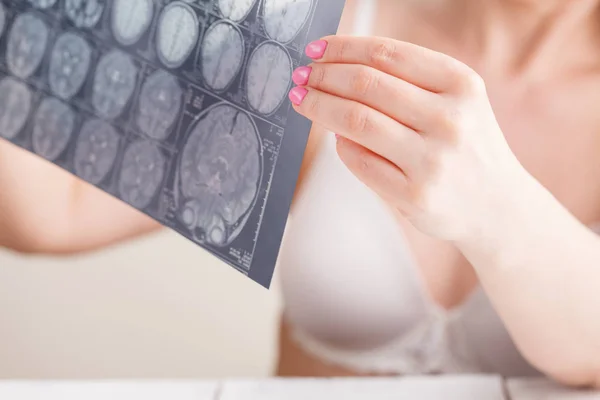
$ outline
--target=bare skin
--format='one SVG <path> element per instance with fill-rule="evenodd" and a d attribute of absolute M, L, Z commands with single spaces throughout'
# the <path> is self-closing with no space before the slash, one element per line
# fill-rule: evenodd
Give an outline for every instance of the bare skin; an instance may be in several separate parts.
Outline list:
<path fill-rule="evenodd" d="M 117 243 L 157 230 L 159 225 L 146 216 L 88 184 L 76 178 L 55 166 L 7 142 L 0 140 L 0 187 L 11 189 L 0 192 L 0 246 L 24 253 L 69 254 L 93 251 Z"/>
<path fill-rule="evenodd" d="M 381 0 L 375 34 L 414 43 L 449 55 L 471 66 L 486 82 L 487 92 L 506 141 L 524 168 L 544 186 L 580 221 L 586 224 L 600 220 L 600 134 L 600 114 L 596 111 L 600 100 L 600 18 L 597 0 L 558 1 L 524 0 L 463 0 L 407 1 Z M 447 309 L 461 303 L 479 283 L 483 283 L 526 356 L 550 375 L 570 384 L 597 384 L 600 380 L 599 356 L 594 353 L 600 346 L 589 338 L 600 337 L 598 324 L 586 323 L 597 309 L 590 310 L 590 305 L 598 303 L 596 284 L 600 278 L 596 269 L 600 256 L 594 249 L 595 242 L 536 189 L 530 197 L 542 204 L 541 210 L 533 216 L 520 215 L 533 221 L 520 236 L 528 238 L 543 234 L 534 230 L 547 215 L 556 221 L 562 235 L 534 244 L 559 249 L 558 243 L 571 240 L 587 252 L 541 253 L 510 252 L 521 275 L 508 273 L 500 262 L 493 271 L 483 271 L 479 266 L 487 264 L 494 252 L 479 247 L 459 246 L 421 233 L 398 212 L 398 222 L 404 228 L 432 298 Z M 11 188 L 0 193 L 0 246 L 24 252 L 62 254 L 89 251 L 153 231 L 158 225 L 139 213 L 43 161 L 4 142 L 0 142 L 0 188 Z M 537 304 L 527 290 L 517 290 L 530 281 L 522 279 L 523 270 L 534 279 L 545 278 L 540 293 L 552 301 L 552 283 L 563 277 L 561 266 L 569 266 L 573 259 L 577 261 L 570 288 L 577 294 L 568 306 L 579 313 L 567 324 L 557 324 L 554 312 L 564 312 L 564 304 Z M 279 372 L 283 375 L 337 376 L 355 373 L 324 364 L 303 352 L 290 339 L 284 324 Z M 537 323 L 557 336 L 545 336 L 544 343 L 530 324 L 515 324 L 524 311 L 541 316 Z M 316 126 L 303 167 L 305 172 L 311 165 L 311 157 L 325 132 Z M 354 2 L 349 0 L 341 32 L 350 32 Z M 361 149 L 347 146 L 341 153 L 348 160 Z M 560 350 L 551 354 L 535 353 L 534 348 Z M 540 275 L 536 267 L 549 265 L 548 275 Z M 579 328 L 579 336 L 572 336 L 571 325 Z M 505 293 L 522 294 L 511 300 Z M 565 368 L 553 371 L 553 365 Z M 587 346 L 575 347 L 584 341 Z"/>
<path fill-rule="evenodd" d="M 597 0 L 570 1 L 502 0 L 477 1 L 463 0 L 427 2 L 380 0 L 375 35 L 383 36 L 416 44 L 448 55 L 468 65 L 484 79 L 490 103 L 508 145 L 524 169 L 544 187 L 579 221 L 587 225 L 600 221 L 600 134 L 600 117 L 596 110 L 600 100 L 600 15 Z M 543 315 L 537 323 L 557 326 L 563 315 L 527 297 L 508 301 L 508 295 L 527 281 L 507 269 L 506 265 L 513 264 L 534 278 L 559 281 L 564 274 L 540 253 L 510 250 L 509 239 L 502 246 L 503 251 L 515 257 L 509 261 L 496 263 L 497 271 L 491 272 L 482 266 L 493 264 L 494 255 L 480 246 L 463 245 L 423 233 L 398 212 L 398 222 L 404 230 L 431 297 L 444 308 L 450 309 L 462 303 L 479 283 L 483 284 L 524 354 L 536 366 L 558 380 L 575 385 L 596 385 L 600 380 L 600 365 L 592 360 L 600 358 L 599 353 L 589 358 L 582 354 L 584 350 L 575 346 L 562 353 L 543 351 L 544 346 L 556 348 L 558 336 L 571 343 L 579 341 L 583 330 L 588 334 L 588 351 L 600 350 L 593 338 L 598 326 L 580 321 L 576 338 L 573 332 L 557 332 L 557 336 L 543 341 L 534 326 L 515 320 L 532 318 L 517 307 L 520 303 L 534 315 Z M 282 323 L 279 373 L 286 376 L 295 375 L 346 376 L 354 372 L 322 362 L 303 351 L 290 339 L 284 319 Z M 536 188 L 530 198 L 539 201 L 543 210 L 574 237 L 581 238 L 581 250 L 573 252 L 583 275 L 598 282 L 599 274 L 589 269 L 600 260 L 597 242 Z M 338 146 L 338 152 L 349 167 L 363 182 L 377 190 L 377 181 L 353 163 L 353 156 L 365 150 L 353 145 Z M 304 173 L 311 167 L 312 156 L 326 132 L 316 120 L 303 169 Z M 354 4 L 349 1 L 340 33 L 350 32 Z M 542 212 L 534 218 L 528 210 L 510 215 L 519 215 L 533 226 L 541 226 Z M 566 236 L 541 239 L 536 245 L 553 247 L 555 242 L 573 240 Z M 586 292 L 585 278 L 574 279 L 575 293 Z M 556 276 L 535 270 L 544 266 L 551 266 Z M 531 227 L 531 232 L 523 232 L 523 239 L 542 234 Z M 537 294 L 551 299 L 552 285 Z M 310 115 L 309 106 L 297 110 L 315 120 L 318 116 Z M 593 312 L 582 301 L 572 308 Z M 587 303 L 596 304 L 598 299 L 587 297 Z M 559 258 L 570 252 L 565 251 L 552 256 Z M 516 233 L 507 227 L 504 236 Z M 326 100 L 319 103 L 326 108 Z M 528 192 L 521 195 L 526 200 Z"/>

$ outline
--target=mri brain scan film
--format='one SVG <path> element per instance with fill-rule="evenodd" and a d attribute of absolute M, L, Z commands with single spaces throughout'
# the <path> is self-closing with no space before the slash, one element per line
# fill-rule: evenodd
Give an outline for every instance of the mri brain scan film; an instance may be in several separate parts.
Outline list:
<path fill-rule="evenodd" d="M 200 239 L 217 246 L 229 244 L 235 237 L 244 217 L 254 201 L 260 182 L 261 158 L 261 148 L 257 130 L 249 116 L 244 112 L 228 105 L 218 105 L 202 116 L 191 132 L 182 153 L 180 163 L 181 192 L 185 199 L 180 214 L 183 223 L 193 232 L 199 232 Z"/>
<path fill-rule="evenodd" d="M 238 73 L 243 63 L 244 51 L 244 43 L 242 33 L 231 24 L 224 22 L 218 22 L 209 28 L 202 43 L 201 52 L 202 56 L 201 60 L 203 76 L 207 84 L 211 89 L 219 91 L 227 88 L 231 83 Z"/>
<path fill-rule="evenodd" d="M 307 20 L 312 7 L 312 0 L 264 0 L 264 25 L 268 36 L 274 40 L 281 42 L 286 43 L 294 39 L 300 31 Z"/>
<path fill-rule="evenodd" d="M 158 70 L 148 77 L 148 79 L 143 84 L 139 98 L 139 105 L 137 119 L 137 124 L 141 132 L 153 139 L 159 140 L 163 140 L 167 138 L 180 112 L 183 92 L 176 78 L 167 72 L 162 70 Z"/>
<path fill-rule="evenodd" d="M 57 2 L 57 0 L 27 0 L 35 7 L 41 9 L 47 9 L 54 6 Z"/>
<path fill-rule="evenodd" d="M 104 179 L 112 168 L 117 156 L 119 144 L 119 136 L 114 128 L 108 123 L 99 119 L 92 119 L 85 122 L 78 136 L 74 158 L 74 166 L 76 174 L 92 184 L 98 184 Z"/>
<path fill-rule="evenodd" d="M 112 12 L 112 29 L 115 39 L 123 45 L 128 46 L 137 43 L 148 29 L 152 21 L 154 5 L 153 0 L 115 0 Z"/>
<path fill-rule="evenodd" d="M 39 67 L 44 57 L 48 39 L 48 28 L 45 23 L 38 17 L 32 13 L 18 15 L 8 35 L 8 42 L 6 52 L 6 59 L 10 72 L 15 76 L 21 78 L 27 78 L 34 74 Z"/>
<path fill-rule="evenodd" d="M 105 7 L 106 0 L 65 0 L 65 12 L 71 23 L 80 28 L 92 28 L 100 21 Z"/>
<path fill-rule="evenodd" d="M 90 68 L 91 60 L 91 49 L 88 43 L 80 36 L 71 32 L 65 32 L 59 36 L 54 45 L 50 58 L 48 82 L 52 92 L 57 96 L 64 99 L 68 99 L 72 97 L 81 89 Z"/>
<path fill-rule="evenodd" d="M 0 82 L 0 136 L 9 139 L 15 138 L 20 132 L 26 124 L 31 109 L 32 95 L 30 89 L 23 83 L 11 77 L 5 77 Z"/>
<path fill-rule="evenodd" d="M 34 118 L 34 123 L 32 135 L 32 142 L 33 150 L 39 155 L 51 161 L 59 157 L 66 148 L 73 133 L 76 118 L 74 112 L 68 105 L 57 99 L 52 97 L 46 97 L 39 105 Z"/>
<path fill-rule="evenodd" d="M 175 68 L 180 66 L 187 60 L 194 48 L 199 37 L 199 21 L 193 9 L 188 5 L 180 1 L 176 1 L 170 3 L 163 11 L 159 19 L 156 40 L 157 52 L 163 64 L 170 68 Z"/>
<path fill-rule="evenodd" d="M 309 42 L 336 33 L 344 0 L 0 0 L 0 140 L 8 141 L 56 165 L 163 224 L 260 285 L 270 287 L 311 124 L 292 109 L 287 95 L 292 86 L 292 70 L 310 62 L 303 52 Z"/>
<path fill-rule="evenodd" d="M 262 114 L 269 114 L 275 111 L 284 100 L 290 87 L 292 70 L 293 70 L 291 59 L 284 47 L 273 42 L 265 42 L 258 47 L 252 55 L 248 64 L 247 89 L 248 102 L 252 108 Z"/>
<path fill-rule="evenodd" d="M 255 4 L 257 0 L 218 0 L 218 6 L 222 16 L 235 22 L 240 22 L 246 18 Z"/>
<path fill-rule="evenodd" d="M 148 206 L 156 194 L 164 178 L 166 162 L 158 147 L 149 141 L 139 141 L 132 144 L 126 149 L 123 160 L 119 182 L 119 191 L 121 198 L 138 209 L 142 209 Z"/>
<path fill-rule="evenodd" d="M 6 12 L 4 7 L 2 3 L 0 3 L 0 38 L 1 38 L 4 32 L 4 28 L 6 24 Z"/>
<path fill-rule="evenodd" d="M 98 63 L 94 80 L 92 99 L 94 107 L 100 116 L 109 119 L 115 118 L 119 116 L 129 102 L 135 89 L 136 82 L 137 70 L 130 56 L 120 51 L 112 51 L 103 56 Z"/>

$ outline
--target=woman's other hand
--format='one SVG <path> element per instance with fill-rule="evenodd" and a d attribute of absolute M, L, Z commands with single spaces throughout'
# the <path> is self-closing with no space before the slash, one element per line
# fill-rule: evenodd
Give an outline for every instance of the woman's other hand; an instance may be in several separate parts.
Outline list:
<path fill-rule="evenodd" d="M 490 105 L 483 79 L 468 66 L 448 56 L 408 43 L 385 38 L 332 36 L 310 44 L 306 54 L 315 61 L 310 66 L 297 69 L 294 73 L 295 88 L 290 92 L 290 98 L 298 112 L 337 135 L 339 156 L 352 173 L 423 232 L 441 239 L 459 241 L 480 234 L 485 228 L 487 215 L 499 212 L 507 196 L 526 174 L 507 144 Z"/>

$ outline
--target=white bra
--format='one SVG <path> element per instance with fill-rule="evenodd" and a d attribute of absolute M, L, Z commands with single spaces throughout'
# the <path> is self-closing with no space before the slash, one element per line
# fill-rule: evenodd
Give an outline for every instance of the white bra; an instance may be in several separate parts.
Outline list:
<path fill-rule="evenodd" d="M 351 174 L 337 157 L 334 137 L 328 137 L 322 146 L 295 202 L 280 254 L 279 269 L 282 282 L 285 318 L 292 328 L 294 337 L 303 348 L 325 361 L 366 373 L 407 374 L 442 373 L 493 373 L 508 376 L 540 375 L 518 352 L 503 324 L 482 290 L 478 289 L 460 306 L 448 312 L 436 305 L 428 296 L 400 227 L 377 197 Z M 362 0 L 357 23 L 357 34 L 368 34 L 370 22 L 373 18 L 375 0 Z"/>

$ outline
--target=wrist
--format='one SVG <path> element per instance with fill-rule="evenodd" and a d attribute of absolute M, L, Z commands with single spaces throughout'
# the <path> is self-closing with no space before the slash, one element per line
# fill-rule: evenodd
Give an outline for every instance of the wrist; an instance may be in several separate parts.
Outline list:
<path fill-rule="evenodd" d="M 468 257 L 477 269 L 477 260 L 481 260 L 486 265 L 511 265 L 527 244 L 527 237 L 533 237 L 542 226 L 545 218 L 549 214 L 553 204 L 557 202 L 547 190 L 517 162 L 511 169 L 509 173 L 504 173 L 499 179 L 490 179 L 490 185 L 482 189 L 482 200 L 473 211 L 472 229 L 462 238 L 456 242 L 457 247 Z"/>

